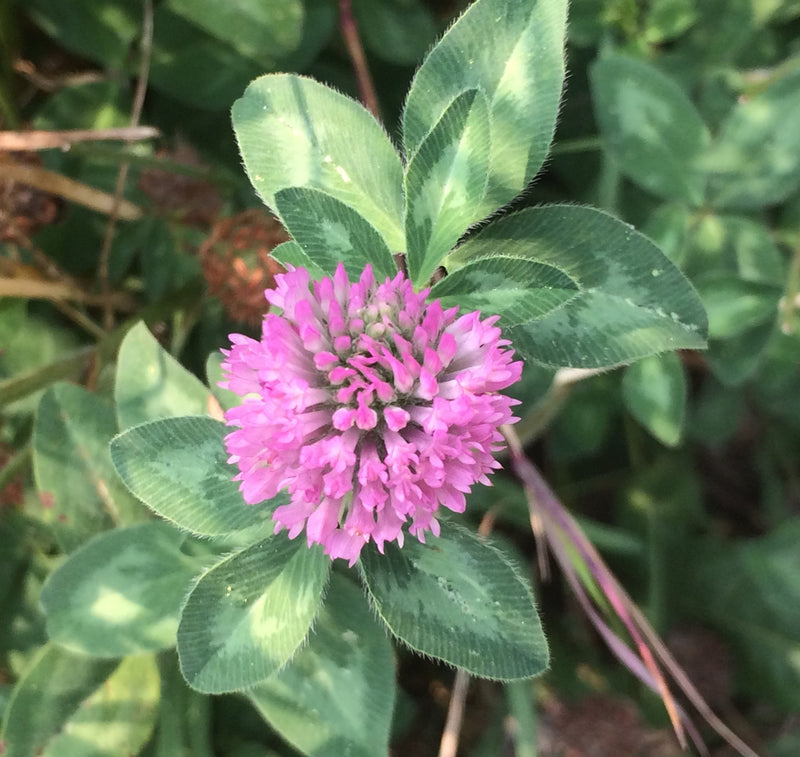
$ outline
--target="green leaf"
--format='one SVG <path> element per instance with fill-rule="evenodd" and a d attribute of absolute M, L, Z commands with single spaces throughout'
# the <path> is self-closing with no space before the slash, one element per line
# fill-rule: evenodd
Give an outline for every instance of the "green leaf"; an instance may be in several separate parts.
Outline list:
<path fill-rule="evenodd" d="M 619 56 L 607 56 L 597 61 L 591 71 L 592 91 L 597 119 L 608 148 L 625 174 L 642 186 L 662 198 L 683 200 L 696 206 L 703 202 L 706 179 L 699 161 L 711 142 L 710 134 L 700 115 L 678 84 L 650 64 Z"/>
<path fill-rule="evenodd" d="M 783 256 L 774 241 L 769 226 L 746 218 L 731 216 L 719 218 L 723 224 L 726 248 L 735 262 L 735 269 L 743 280 L 747 281 L 767 283 L 780 287 L 785 286 L 786 274 Z"/>
<path fill-rule="evenodd" d="M 432 290 L 432 296 L 441 299 L 445 307 L 459 305 L 464 311 L 479 310 L 485 313 L 503 313 L 502 326 L 506 328 L 542 317 L 580 294 L 579 285 L 566 274 L 554 266 L 532 260 L 500 254 L 483 258 L 459 268 L 436 284 Z"/>
<path fill-rule="evenodd" d="M 261 77 L 252 82 L 232 109 L 234 128 L 248 176 L 265 203 L 276 210 L 276 193 L 282 189 L 300 187 L 319 190 L 350 206 L 379 232 L 391 250 L 400 252 L 404 247 L 403 226 L 402 168 L 399 157 L 387 136 L 375 119 L 358 103 L 313 80 L 290 74 L 275 74 Z M 291 234 L 292 227 L 284 222 Z"/>
<path fill-rule="evenodd" d="M 287 501 L 279 497 L 269 503 L 256 506 L 246 505 L 233 478 L 238 470 L 228 464 L 223 440 L 227 430 L 224 424 L 210 418 L 200 417 L 181 417 L 150 422 L 125 431 L 111 442 L 111 457 L 117 472 L 131 492 L 155 512 L 179 526 L 201 536 L 220 536 L 244 529 L 271 531 L 273 526 L 269 523 L 274 507 Z"/>
<path fill-rule="evenodd" d="M 280 190 L 275 196 L 276 209 L 292 232 L 295 242 L 300 245 L 307 256 L 328 275 L 332 275 L 341 260 L 350 274 L 356 274 L 363 270 L 367 263 L 371 264 L 379 281 L 398 272 L 391 253 L 384 240 L 375 228 L 350 206 L 325 193 L 314 189 L 298 187 Z"/>
<path fill-rule="evenodd" d="M 478 89 L 470 89 L 457 96 L 447 108 L 439 121 L 423 141 L 409 164 L 405 178 L 407 262 L 412 281 L 422 284 L 431 276 L 445 253 L 450 250 L 467 228 L 482 217 L 481 203 L 486 192 L 489 164 L 489 115 L 486 97 Z"/>
<path fill-rule="evenodd" d="M 296 49 L 300 43 L 303 25 L 304 9 L 300 0 L 239 0 L 221 3 L 214 0 L 166 0 L 166 7 L 212 36 L 230 45 L 238 54 L 252 59 L 268 70 L 273 68 L 279 58 Z"/>
<path fill-rule="evenodd" d="M 301 267 L 307 269 L 312 280 L 317 280 L 325 276 L 326 272 L 306 254 L 303 248 L 295 240 L 289 240 L 279 245 L 272 250 L 271 257 L 284 265 L 294 265 L 297 269 Z"/>
<path fill-rule="evenodd" d="M 118 69 L 122 67 L 129 52 L 129 46 L 139 33 L 142 10 L 138 0 L 104 0 L 101 4 L 94 0 L 73 0 L 69 3 L 63 3 L 56 0 L 28 0 L 19 8 L 30 15 L 37 24 L 63 47 L 89 59 L 100 63 L 112 69 Z"/>
<path fill-rule="evenodd" d="M 36 373 L 41 370 L 49 381 L 76 376 L 84 369 L 90 356 L 81 350 L 74 332 L 58 325 L 46 317 L 46 313 L 37 314 L 33 301 L 7 297 L 0 299 L 0 405 L 6 418 L 15 414 L 28 415 L 34 412 L 41 398 L 43 383 Z"/>
<path fill-rule="evenodd" d="M 176 309 L 180 307 L 174 298 L 186 300 L 189 289 L 195 287 L 202 274 L 202 269 L 198 256 L 190 252 L 200 245 L 204 238 L 201 231 L 182 224 L 168 223 L 167 219 L 153 218 L 139 222 L 146 231 L 143 235 L 147 240 L 141 248 L 139 266 L 142 276 L 143 294 L 148 302 L 154 304 L 170 301 Z"/>
<path fill-rule="evenodd" d="M 274 729 L 302 753 L 316 757 L 369 757 L 387 753 L 395 691 L 392 649 L 382 628 L 378 627 L 363 594 L 346 578 L 334 574 L 324 604 L 317 617 L 307 643 L 285 668 L 249 691 L 247 696 Z"/>
<path fill-rule="evenodd" d="M 130 99 L 128 89 L 119 82 L 106 80 L 75 84 L 61 89 L 52 95 L 37 109 L 34 123 L 36 129 L 57 129 L 67 122 L 72 128 L 101 129 L 129 124 Z M 81 240 L 98 238 L 93 232 L 99 231 L 102 220 L 85 208 L 80 208 L 83 212 L 76 217 L 76 221 L 86 222 L 91 219 L 100 222 L 87 234 L 81 235 L 78 223 L 71 223 L 72 212 L 68 213 L 63 222 L 42 228 L 41 232 L 51 231 L 52 236 L 42 235 L 48 242 L 68 228 L 70 232 L 77 232 Z M 108 190 L 113 190 L 115 169 L 111 166 L 79 162 L 80 177 L 94 186 L 101 186 Z M 70 245 L 68 249 L 79 257 L 79 261 L 63 260 L 71 273 L 77 270 L 88 271 L 91 262 L 97 262 L 97 251 L 76 250 L 71 244 L 72 240 L 62 240 Z M 74 160 L 74 156 L 63 155 L 48 165 L 60 165 L 62 161 Z M 37 243 L 43 237 L 37 236 Z"/>
<path fill-rule="evenodd" d="M 13 691 L 0 732 L 0 743 L 5 745 L 6 753 L 15 757 L 128 757 L 139 752 L 149 738 L 155 723 L 159 693 L 159 674 L 154 658 L 150 655 L 129 657 L 121 662 L 94 659 L 69 652 L 54 645 L 46 645 Z"/>
<path fill-rule="evenodd" d="M 786 275 L 783 256 L 771 237 L 770 231 L 766 225 L 744 217 L 708 213 L 691 223 L 686 247 L 690 255 L 681 268 L 693 280 L 701 280 L 710 275 L 719 275 L 723 270 L 737 275 L 744 281 L 774 285 L 781 288 L 785 285 Z"/>
<path fill-rule="evenodd" d="M 715 208 L 754 209 L 777 203 L 785 199 L 800 186 L 800 129 L 795 128 L 800 119 L 800 71 L 794 71 L 760 94 L 736 106 L 721 127 L 718 137 L 706 160 L 709 177 L 709 198 Z"/>
<path fill-rule="evenodd" d="M 601 376 L 578 382 L 570 389 L 570 400 L 559 412 L 547 433 L 548 454 L 561 464 L 571 464 L 599 455 L 613 444 L 612 431 L 616 432 L 617 419 L 624 410 L 616 376 Z"/>
<path fill-rule="evenodd" d="M 724 385 L 711 376 L 702 386 L 693 401 L 693 407 L 688 416 L 689 424 L 688 431 L 691 438 L 709 446 L 720 446 L 726 443 L 740 428 L 747 400 L 743 392 Z"/>
<path fill-rule="evenodd" d="M 730 337 L 722 339 L 710 339 L 706 357 L 715 376 L 726 386 L 737 386 L 750 377 L 759 366 L 776 331 L 774 320 L 770 319 L 739 332 Z"/>
<path fill-rule="evenodd" d="M 229 108 L 235 93 L 241 91 L 249 81 L 264 71 L 264 66 L 249 58 L 244 57 L 231 47 L 178 15 L 162 4 L 154 9 L 154 33 L 149 81 L 154 89 L 165 93 L 178 101 L 203 110 L 219 110 Z"/>
<path fill-rule="evenodd" d="M 416 65 L 437 39 L 437 25 L 431 10 L 419 0 L 383 0 L 379 3 L 372 0 L 353 0 L 353 12 L 356 18 L 359 31 L 367 48 L 378 57 L 397 65 Z"/>
<path fill-rule="evenodd" d="M 206 376 L 211 392 L 224 411 L 241 404 L 242 398 L 234 392 L 219 386 L 219 382 L 223 380 L 223 376 L 222 363 L 225 359 L 220 350 L 215 350 L 209 354 L 206 363 Z"/>
<path fill-rule="evenodd" d="M 159 666 L 161 677 L 161 695 L 158 728 L 153 741 L 153 751 L 148 750 L 147 755 L 154 757 L 213 757 L 215 751 L 212 746 L 212 731 L 216 730 L 212 709 L 216 704 L 211 697 L 198 693 L 188 686 L 180 672 L 177 653 L 159 655 Z M 259 753 L 258 757 L 270 757 L 270 753 Z"/>
<path fill-rule="evenodd" d="M 208 413 L 211 394 L 208 388 L 161 347 L 144 323 L 140 322 L 133 327 L 124 338 L 119 352 L 114 393 L 117 407 L 117 417 L 120 429 L 125 429 L 138 424 L 162 418 L 187 415 L 199 415 Z"/>
<path fill-rule="evenodd" d="M 302 37 L 299 43 L 290 54 L 283 56 L 278 66 L 278 70 L 289 71 L 302 71 L 307 69 L 317 58 L 338 31 L 339 9 L 337 5 L 329 0 L 302 0 L 304 11 L 304 17 Z"/>
<path fill-rule="evenodd" d="M 42 637 L 42 627 L 39 598 L 41 580 L 31 568 L 31 553 L 41 542 L 34 535 L 38 531 L 40 536 L 43 529 L 35 527 L 19 510 L 4 503 L 3 515 L 0 519 L 0 615 L 0 647 L 6 651 L 6 666 L 12 670 L 19 669 L 10 659 L 23 649 L 33 651 L 32 645 Z M 0 686 L 0 722 L 2 718 L 6 696 L 10 691 L 10 686 Z M 5 498 L 10 492 L 0 481 L 0 490 Z M 5 465 L 0 471 L 0 477 L 4 478 L 9 469 Z"/>
<path fill-rule="evenodd" d="M 784 731 L 774 740 L 769 742 L 768 753 L 771 757 L 795 757 L 800 751 L 800 730 L 796 726 L 788 731 Z"/>
<path fill-rule="evenodd" d="M 742 280 L 738 276 L 715 271 L 697 281 L 698 291 L 708 314 L 709 328 L 709 336 L 713 339 L 726 339 L 740 334 L 768 321 L 774 321 L 778 311 L 778 302 L 782 290 L 772 285 Z"/>
<path fill-rule="evenodd" d="M 449 30 L 428 56 L 414 78 L 403 114 L 403 139 L 407 160 L 411 160 L 456 97 L 470 88 L 481 91 L 488 103 L 491 147 L 487 193 L 476 216 L 484 217 L 515 197 L 537 174 L 547 154 L 553 135 L 564 76 L 564 47 L 567 3 L 563 0 L 477 0 Z"/>
<path fill-rule="evenodd" d="M 681 440 L 685 415 L 687 395 L 686 376 L 680 359 L 674 352 L 645 358 L 627 368 L 623 380 L 623 397 L 628 410 L 652 435 L 664 444 L 671 447 L 676 446 Z"/>
<path fill-rule="evenodd" d="M 705 345 L 706 317 L 699 299 L 681 272 L 646 238 L 630 226 L 599 210 L 574 206 L 551 206 L 527 209 L 498 219 L 444 259 L 447 270 L 460 273 L 469 306 L 480 276 L 494 257 L 555 268 L 563 275 L 560 280 L 552 273 L 549 293 L 529 272 L 522 274 L 534 283 L 515 287 L 512 281 L 494 289 L 484 311 L 502 315 L 500 326 L 522 356 L 550 366 L 605 367 L 680 348 L 701 348 Z M 531 297 L 542 298 L 544 315 L 531 317 L 525 310 L 525 294 L 516 290 L 532 285 Z M 447 292 L 449 303 L 460 303 L 460 287 L 447 283 L 449 276 L 432 293 Z M 480 264 L 471 280 L 467 268 Z M 578 286 L 577 294 L 568 290 L 567 281 Z M 505 287 L 511 290 L 507 303 L 503 294 Z M 564 304 L 548 311 L 561 298 Z"/>
<path fill-rule="evenodd" d="M 656 244 L 663 253 L 691 279 L 691 272 L 687 262 L 689 255 L 689 247 L 687 240 L 693 221 L 692 210 L 682 203 L 666 203 L 661 205 L 650 214 L 642 228 L 642 232 Z"/>
<path fill-rule="evenodd" d="M 688 563 L 685 581 L 691 581 L 691 591 L 681 593 L 682 601 L 690 606 L 696 615 L 711 622 L 733 642 L 744 670 L 740 677 L 741 685 L 760 698 L 767 696 L 787 712 L 797 712 L 800 707 L 800 562 L 800 551 L 797 547 L 800 536 L 800 519 L 795 518 L 785 522 L 769 535 L 736 545 L 727 544 L 692 551 L 695 558 Z"/>
<path fill-rule="evenodd" d="M 109 457 L 108 443 L 117 431 L 113 408 L 107 402 L 78 386 L 58 383 L 49 388 L 42 397 L 35 419 L 33 442 L 33 465 L 36 482 L 42 507 L 39 516 L 51 529 L 62 550 L 69 552 L 94 535 L 112 526 L 132 523 L 143 519 L 146 513 L 118 481 Z"/>
<path fill-rule="evenodd" d="M 608 21 L 604 19 L 602 12 L 604 5 L 604 0 L 572 0 L 569 4 L 568 42 L 578 48 L 595 47 L 608 31 Z"/>
<path fill-rule="evenodd" d="M 502 551 L 464 529 L 448 522 L 441 535 L 424 545 L 411 538 L 402 549 L 394 543 L 386 544 L 386 555 L 379 554 L 373 544 L 363 550 L 360 561 L 365 582 L 378 614 L 397 637 L 414 650 L 447 662 L 478 676 L 504 680 L 532 677 L 544 671 L 549 663 L 547 647 L 529 586 Z"/>
<path fill-rule="evenodd" d="M 178 631 L 178 648 L 183 675 L 193 688 L 208 693 L 220 693 L 242 689 L 265 680 L 288 662 L 303 641 L 317 612 L 330 568 L 330 561 L 318 546 L 310 548 L 299 540 L 289 540 L 285 534 L 279 534 L 251 546 L 224 559 L 201 576 L 186 602 Z"/>
<path fill-rule="evenodd" d="M 698 13 L 695 6 L 696 0 L 652 0 L 647 15 L 643 35 L 646 41 L 651 44 L 660 44 L 681 35 L 697 21 Z"/>
<path fill-rule="evenodd" d="M 186 537 L 164 522 L 151 522 L 102 534 L 71 554 L 65 563 L 48 578 L 42 590 L 41 601 L 47 617 L 47 631 L 50 639 L 72 650 L 96 657 L 117 657 L 165 648 L 175 644 L 180 611 L 188 588 L 201 565 L 180 551 Z"/>
<path fill-rule="evenodd" d="M 754 11 L 763 4 L 752 0 L 703 0 L 695 3 L 698 18 L 690 32 L 685 49 L 691 57 L 689 59 L 695 71 L 720 71 L 737 65 L 749 45 L 750 49 L 758 49 L 758 30 L 754 23 Z"/>
<path fill-rule="evenodd" d="M 764 361 L 752 385 L 752 389 L 759 407 L 763 408 L 766 413 L 791 427 L 795 431 L 800 430 L 800 394 L 797 390 L 797 368 L 800 363 L 800 340 L 796 334 L 786 334 L 781 331 L 775 333 L 764 356 Z M 748 392 L 747 401 L 752 403 L 752 398 Z M 736 393 L 742 399 L 744 393 Z"/>

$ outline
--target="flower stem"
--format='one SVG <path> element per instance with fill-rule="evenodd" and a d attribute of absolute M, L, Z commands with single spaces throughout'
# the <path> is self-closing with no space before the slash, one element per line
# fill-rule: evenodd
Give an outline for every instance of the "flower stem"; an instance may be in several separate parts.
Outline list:
<path fill-rule="evenodd" d="M 585 379 L 604 373 L 609 369 L 561 368 L 554 374 L 550 387 L 544 395 L 514 429 L 515 433 L 524 445 L 538 437 L 557 415 L 566 400 L 573 385 Z"/>
<path fill-rule="evenodd" d="M 0 405 L 6 404 L 25 397 L 48 386 L 55 381 L 74 377 L 84 371 L 95 354 L 95 349 L 92 345 L 81 348 L 67 356 L 39 368 L 15 376 L 0 382 Z"/>
<path fill-rule="evenodd" d="M 361 43 L 355 18 L 353 14 L 351 0 L 339 0 L 340 16 L 340 29 L 356 75 L 361 99 L 363 104 L 377 120 L 382 121 L 376 93 L 368 67 L 365 54 Z"/>
<path fill-rule="evenodd" d="M 781 302 L 781 331 L 788 335 L 799 332 L 797 311 L 800 306 L 800 241 L 795 247 L 788 273 L 786 290 Z"/>
<path fill-rule="evenodd" d="M 597 136 L 585 137 L 570 139 L 557 142 L 551 147 L 550 154 L 554 157 L 560 155 L 571 154 L 583 152 L 593 152 L 602 150 L 604 145 L 601 137 Z"/>
<path fill-rule="evenodd" d="M 19 474 L 30 465 L 32 458 L 32 449 L 29 443 L 16 454 L 10 458 L 0 470 L 0 492 Z"/>
<path fill-rule="evenodd" d="M 440 742 L 438 757 L 456 757 L 467 692 L 469 686 L 470 676 L 466 671 L 459 669 L 456 673 L 451 698 L 451 705 L 448 710 L 447 718 Z"/>
<path fill-rule="evenodd" d="M 514 723 L 514 728 L 512 735 L 516 757 L 537 757 L 536 720 L 532 698 L 532 688 L 529 680 L 509 682 L 504 686 L 507 704 Z"/>

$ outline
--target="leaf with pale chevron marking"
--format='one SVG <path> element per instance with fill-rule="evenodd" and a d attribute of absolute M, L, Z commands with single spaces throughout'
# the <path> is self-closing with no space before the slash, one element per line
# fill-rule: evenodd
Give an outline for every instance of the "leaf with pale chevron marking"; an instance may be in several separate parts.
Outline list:
<path fill-rule="evenodd" d="M 273 249 L 270 254 L 270 256 L 285 266 L 290 265 L 307 269 L 312 279 L 317 279 L 322 278 L 325 274 L 322 268 L 318 265 L 309 257 L 301 246 L 295 240 L 289 240 L 282 243 Z"/>
<path fill-rule="evenodd" d="M 591 74 L 592 90 L 595 102 L 595 113 L 607 148 L 625 174 L 638 184 L 662 198 L 679 200 L 697 205 L 703 202 L 707 179 L 700 160 L 708 151 L 711 141 L 710 133 L 700 114 L 678 84 L 651 64 L 617 55 L 602 58 L 594 64 Z"/>
<path fill-rule="evenodd" d="M 487 192 L 477 215 L 484 217 L 513 199 L 537 174 L 547 154 L 553 136 L 564 76 L 564 48 L 567 0 L 478 0 L 454 24 L 428 56 L 414 78 L 403 113 L 403 140 L 407 160 L 412 160 L 428 135 L 457 96 L 469 89 L 481 90 L 488 103 L 491 144 Z"/>
<path fill-rule="evenodd" d="M 474 675 L 502 680 L 526 678 L 541 674 L 548 666 L 548 649 L 528 582 L 520 575 L 507 555 L 494 544 L 452 523 L 447 523 L 440 536 L 424 544 L 410 538 L 402 549 L 393 543 L 387 543 L 382 556 L 372 544 L 365 547 L 360 559 L 364 580 L 377 613 L 396 637 L 415 650 L 461 668 Z"/>
<path fill-rule="evenodd" d="M 265 203 L 276 211 L 275 193 L 290 187 L 304 187 L 322 191 L 350 206 L 375 227 L 392 250 L 402 250 L 404 246 L 403 227 L 402 167 L 399 156 L 382 128 L 362 105 L 330 88 L 311 79 L 291 74 L 274 74 L 260 77 L 252 82 L 232 109 L 234 129 L 248 176 Z M 293 233 L 292 225 L 286 223 L 287 228 Z"/>
<path fill-rule="evenodd" d="M 406 233 L 408 270 L 412 279 L 420 285 L 430 277 L 441 259 L 469 226 L 482 218 L 481 205 L 487 186 L 489 151 L 489 115 L 485 96 L 479 90 L 471 89 L 456 97 L 416 152 L 407 169 L 405 181 L 406 191 Z"/>
<path fill-rule="evenodd" d="M 504 334 L 522 356 L 552 367 L 604 368 L 675 349 L 698 349 L 704 347 L 708 327 L 705 312 L 699 298 L 689 282 L 652 242 L 629 226 L 601 210 L 567 205 L 532 208 L 500 218 L 445 258 L 444 266 L 453 273 L 433 288 L 433 297 L 443 293 L 460 303 L 464 294 L 473 307 L 478 296 L 484 312 L 500 314 Z M 502 264 L 492 262 L 499 258 L 506 259 L 502 266 L 508 268 L 509 259 L 528 263 L 527 280 L 522 278 L 522 288 L 531 287 L 528 301 L 515 274 L 504 283 L 498 276 Z M 492 265 L 496 269 L 494 277 L 486 277 L 490 289 L 476 292 L 476 279 L 491 272 Z M 560 281 L 554 274 L 543 275 L 551 267 L 562 273 Z M 570 298 L 569 281 L 578 286 Z M 560 296 L 565 300 L 560 305 L 553 299 Z M 534 312 L 540 299 L 541 314 Z M 529 267 L 534 263 L 542 267 L 537 270 Z"/>
<path fill-rule="evenodd" d="M 209 417 L 190 416 L 164 419 L 136 426 L 115 437 L 111 443 L 111 459 L 118 474 L 130 491 L 156 513 L 182 528 L 202 536 L 222 536 L 250 529 L 255 532 L 272 530 L 271 517 L 274 508 L 288 500 L 283 492 L 270 502 L 254 506 L 246 505 L 233 477 L 237 470 L 228 464 L 224 441 L 227 430 L 224 424 Z"/>
<path fill-rule="evenodd" d="M 578 284 L 564 272 L 553 265 L 512 256 L 494 255 L 476 261 L 456 270 L 436 284 L 433 290 L 433 296 L 440 299 L 445 307 L 459 305 L 464 311 L 477 310 L 487 313 L 503 313 L 502 327 L 506 328 L 543 316 L 564 304 L 581 292 Z"/>
<path fill-rule="evenodd" d="M 361 589 L 343 576 L 333 573 L 326 600 L 317 617 L 307 643 L 286 667 L 247 692 L 247 696 L 274 729 L 303 754 L 325 757 L 370 757 L 387 753 L 395 694 L 394 661 L 388 636 L 375 619 Z"/>
<path fill-rule="evenodd" d="M 355 210 L 350 206 L 325 193 L 315 189 L 297 187 L 280 190 L 275 197 L 277 211 L 292 230 L 293 236 L 310 260 L 314 261 L 326 274 L 333 274 L 339 261 L 343 262 L 351 276 L 356 279 L 367 263 L 371 264 L 378 280 L 396 274 L 397 270 L 390 250 L 378 231 Z"/>
<path fill-rule="evenodd" d="M 221 693 L 241 689 L 263 681 L 282 667 L 302 643 L 318 610 L 331 563 L 318 546 L 309 548 L 299 540 L 289 540 L 285 534 L 278 534 L 248 547 L 224 559 L 201 576 L 186 601 L 178 630 L 178 649 L 183 675 L 191 686 L 207 693 Z"/>

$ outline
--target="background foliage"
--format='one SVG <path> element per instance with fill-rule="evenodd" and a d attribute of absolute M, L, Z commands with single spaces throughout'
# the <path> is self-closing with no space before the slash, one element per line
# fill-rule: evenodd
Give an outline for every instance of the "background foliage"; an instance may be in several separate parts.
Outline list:
<path fill-rule="evenodd" d="M 251 544 L 269 513 L 248 508 L 235 523 L 208 503 L 239 495 L 224 475 L 174 486 L 154 505 L 136 488 L 163 479 L 165 491 L 204 439 L 212 455 L 221 426 L 196 417 L 174 459 L 155 453 L 147 470 L 120 469 L 127 486 L 190 536 L 150 516 L 116 474 L 107 447 L 113 436 L 144 421 L 207 413 L 231 399 L 215 386 L 220 367 L 212 354 L 233 330 L 242 330 L 274 268 L 264 253 L 286 239 L 260 215 L 237 215 L 263 207 L 241 167 L 228 112 L 251 80 L 269 70 L 307 74 L 357 99 L 359 86 L 338 26 L 334 0 L 253 0 L 232 5 L 204 0 L 161 0 L 153 8 L 151 45 L 140 2 L 29 0 L 1 8 L 0 112 L 4 129 L 103 129 L 130 126 L 144 59 L 150 64 L 141 122 L 159 128 L 157 140 L 76 142 L 66 150 L 0 152 L 0 709 L 8 754 L 371 755 L 391 745 L 396 755 L 436 754 L 453 672 L 387 641 L 351 580 L 334 570 L 321 629 L 284 670 L 243 694 L 209 696 L 186 686 L 173 648 L 176 635 L 212 649 L 225 629 L 257 620 L 246 604 L 273 601 L 265 575 L 291 564 L 294 542 L 273 566 Z M 569 213 L 579 255 L 559 291 L 567 298 L 576 280 L 591 291 L 592 256 L 625 247 L 595 210 L 535 208 L 548 203 L 586 204 L 615 214 L 652 240 L 691 280 L 709 316 L 710 349 L 646 357 L 626 368 L 564 384 L 554 369 L 586 355 L 585 344 L 550 339 L 564 331 L 555 317 L 532 329 L 511 324 L 512 337 L 546 359 L 526 366 L 522 435 L 544 472 L 709 700 L 762 754 L 796 755 L 800 741 L 800 550 L 800 374 L 800 2 L 791 0 L 572 0 L 568 25 L 567 80 L 553 148 L 535 182 L 512 206 L 524 212 L 476 234 L 444 263 L 458 272 L 438 285 L 438 296 L 491 297 L 468 281 L 487 278 L 480 250 L 497 245 L 507 227 L 531 219 L 541 240 L 556 213 Z M 579 749 L 587 733 L 610 754 L 674 752 L 658 702 L 610 658 L 558 578 L 535 586 L 553 663 L 546 675 L 524 683 L 474 685 L 462 740 L 464 754 L 491 756 L 511 741 L 518 755 Z M 451 97 L 410 99 L 401 136 L 401 107 L 415 70 L 434 41 L 467 3 L 417 0 L 356 0 L 352 4 L 389 137 L 414 157 L 413 173 L 431 174 L 420 116 L 442 110 Z M 510 476 L 470 498 L 472 526 L 491 510 L 498 539 L 526 573 L 536 563 L 525 503 Z M 512 199 L 545 159 L 547 138 L 533 140 L 529 157 L 471 151 L 477 174 L 490 166 L 492 208 Z M 402 226 L 402 175 L 387 152 L 374 178 L 377 187 L 363 213 L 390 241 Z M 467 225 L 486 215 L 478 198 L 453 228 L 420 229 L 408 263 L 422 281 Z M 486 100 L 473 90 L 455 103 L 439 125 L 467 145 L 479 145 Z M 265 678 L 228 665 L 202 667 L 182 658 L 182 674 L 206 692 L 225 692 Z M 201 612 L 179 614 L 186 597 L 240 613 L 220 630 Z M 278 185 L 258 187 L 289 223 L 298 198 Z M 137 593 L 154 582 L 163 601 L 137 615 Z M 158 451 L 159 422 L 125 442 Z M 238 604 L 226 602 L 230 569 L 244 577 Z M 409 647 L 420 647 L 400 616 L 386 621 Z M 229 564 L 220 565 L 207 537 L 222 535 Z M 521 171 L 511 191 L 500 179 L 508 165 Z M 111 208 L 122 166 L 125 205 Z M 40 190 L 18 179 L 22 167 L 37 173 Z M 275 670 L 295 647 L 275 648 Z M 474 671 L 479 661 L 453 658 L 439 655 Z M 388 586 L 368 584 L 378 604 Z M 79 182 L 65 191 L 53 176 Z"/>

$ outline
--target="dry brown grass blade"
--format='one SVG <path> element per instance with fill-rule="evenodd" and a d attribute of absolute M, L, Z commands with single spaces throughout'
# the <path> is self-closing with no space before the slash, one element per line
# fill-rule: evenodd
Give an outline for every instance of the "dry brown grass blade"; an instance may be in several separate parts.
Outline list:
<path fill-rule="evenodd" d="M 110 215 L 115 207 L 115 200 L 114 196 L 83 183 L 43 168 L 22 164 L 0 157 L 0 170 L 4 178 L 19 182 L 43 191 L 57 195 L 67 200 L 104 214 Z M 117 212 L 117 218 L 128 221 L 134 221 L 143 217 L 143 211 L 136 205 L 126 200 L 121 200 Z"/>
<path fill-rule="evenodd" d="M 43 299 L 53 301 L 72 301 L 87 305 L 100 305 L 105 301 L 102 295 L 85 292 L 65 282 L 41 280 L 28 278 L 16 278 L 0 277 L 0 297 L 10 297 L 32 299 Z M 137 303 L 135 299 L 123 291 L 112 294 L 112 304 L 116 310 L 131 312 L 137 308 Z"/>
<path fill-rule="evenodd" d="M 68 149 L 73 144 L 90 141 L 120 141 L 127 142 L 140 141 L 160 137 L 160 132 L 157 128 L 148 126 L 128 127 L 85 130 L 81 129 L 65 130 L 0 131 L 0 151 L 34 151 L 50 149 Z"/>
<path fill-rule="evenodd" d="M 518 437 L 511 426 L 501 429 L 508 442 L 514 470 L 525 485 L 531 507 L 541 511 L 549 541 L 560 537 L 551 530 L 558 529 L 574 548 L 631 636 L 639 654 L 639 658 L 651 676 L 662 697 L 681 743 L 686 744 L 678 706 L 653 655 L 657 656 L 674 681 L 709 725 L 743 757 L 758 757 L 757 753 L 746 744 L 715 715 L 633 601 L 616 579 L 597 551 L 581 530 L 577 523 L 560 503 L 535 467 L 525 455 Z"/>
<path fill-rule="evenodd" d="M 458 749 L 460 731 L 463 720 L 466 698 L 470 680 L 470 675 L 463 670 L 458 670 L 455 677 L 446 720 L 439 747 L 438 757 L 456 757 Z"/>

